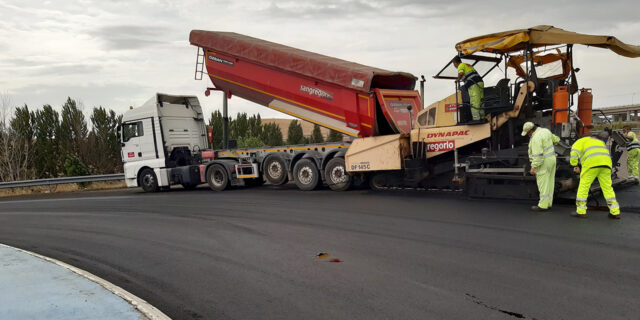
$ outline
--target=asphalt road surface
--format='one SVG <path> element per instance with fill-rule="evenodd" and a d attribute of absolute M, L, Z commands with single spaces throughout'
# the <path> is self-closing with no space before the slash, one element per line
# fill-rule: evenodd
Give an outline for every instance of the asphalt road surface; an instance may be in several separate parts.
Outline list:
<path fill-rule="evenodd" d="M 204 188 L 193 191 L 176 190 L 154 194 L 143 194 L 136 190 L 113 191 L 0 200 L 0 242 L 52 257 L 94 273 L 148 301 L 175 319 L 640 319 L 640 213 L 625 213 L 620 221 L 606 219 L 606 212 L 590 212 L 589 219 L 582 220 L 569 217 L 573 205 L 555 205 L 552 213 L 532 213 L 527 210 L 532 203 L 465 199 L 451 194 L 403 191 L 376 192 L 358 191 L 339 193 L 326 190 L 311 192 L 263 187 L 258 189 L 212 192 Z M 328 257 L 321 259 L 316 256 L 321 252 L 328 253 Z"/>

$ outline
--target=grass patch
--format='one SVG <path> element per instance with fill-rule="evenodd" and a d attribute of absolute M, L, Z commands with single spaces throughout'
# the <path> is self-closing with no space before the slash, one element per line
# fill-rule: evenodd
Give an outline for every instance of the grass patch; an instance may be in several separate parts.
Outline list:
<path fill-rule="evenodd" d="M 84 183 L 84 187 L 76 183 L 68 184 L 62 184 L 46 186 L 27 187 L 3 189 L 0 189 L 0 198 L 28 195 L 39 194 L 62 193 L 87 191 L 102 190 L 117 189 L 126 188 L 126 185 L 124 181 L 103 181 L 101 182 L 92 182 Z"/>

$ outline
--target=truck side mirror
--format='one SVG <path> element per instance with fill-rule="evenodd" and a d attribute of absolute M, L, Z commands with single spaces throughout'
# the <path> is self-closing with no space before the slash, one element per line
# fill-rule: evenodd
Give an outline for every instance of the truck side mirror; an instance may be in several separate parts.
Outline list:
<path fill-rule="evenodd" d="M 121 146 L 124 147 L 126 143 L 122 142 L 122 125 L 120 124 L 118 124 L 116 129 L 118 137 L 118 142 L 119 140 L 121 142 Z"/>

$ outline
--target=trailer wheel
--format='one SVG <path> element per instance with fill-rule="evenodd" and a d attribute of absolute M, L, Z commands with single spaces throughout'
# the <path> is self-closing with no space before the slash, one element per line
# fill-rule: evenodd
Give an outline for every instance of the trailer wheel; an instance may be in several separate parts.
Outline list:
<path fill-rule="evenodd" d="M 212 165 L 207 172 L 207 182 L 210 188 L 214 191 L 223 191 L 228 187 L 229 183 L 228 175 L 225 168 L 219 165 Z"/>
<path fill-rule="evenodd" d="M 281 157 L 277 156 L 271 156 L 265 161 L 264 166 L 264 175 L 266 179 L 270 184 L 275 185 L 281 185 L 287 182 L 287 171 L 285 161 Z"/>
<path fill-rule="evenodd" d="M 344 191 L 348 190 L 351 186 L 352 182 L 351 176 L 346 172 L 345 160 L 341 157 L 337 157 L 330 160 L 327 165 L 325 169 L 325 179 L 330 188 L 335 191 Z"/>
<path fill-rule="evenodd" d="M 145 192 L 157 192 L 159 189 L 158 183 L 156 175 L 152 169 L 148 168 L 145 168 L 141 173 L 139 179 L 139 184 Z"/>
<path fill-rule="evenodd" d="M 320 181 L 320 177 L 319 172 L 316 165 L 312 160 L 308 159 L 300 159 L 294 167 L 294 179 L 296 184 L 300 190 L 306 191 L 315 190 L 318 186 Z"/>

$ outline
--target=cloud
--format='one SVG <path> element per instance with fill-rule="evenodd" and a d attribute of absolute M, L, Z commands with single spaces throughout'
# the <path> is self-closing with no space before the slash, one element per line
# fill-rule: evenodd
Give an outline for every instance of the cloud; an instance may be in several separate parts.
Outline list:
<path fill-rule="evenodd" d="M 301 1 L 271 1 L 267 7 L 257 11 L 263 11 L 270 17 L 279 19 L 298 20 L 301 18 L 308 19 L 319 19 L 327 21 L 337 21 L 347 19 L 351 20 L 372 19 L 381 23 L 385 20 L 397 18 L 408 19 L 441 18 L 454 14 L 458 6 L 438 1 L 419 2 L 408 0 L 394 0 L 376 1 L 354 0 L 336 0 L 320 1 L 305 0 Z"/>
<path fill-rule="evenodd" d="M 107 49 L 114 50 L 134 50 L 154 46 L 166 45 L 167 41 L 166 36 L 171 30 L 163 26 L 148 26 L 126 25 L 117 25 L 115 26 L 102 26 L 88 33 L 91 35 L 98 38 L 106 44 Z"/>
<path fill-rule="evenodd" d="M 102 69 L 102 66 L 94 64 L 87 64 L 79 63 L 81 64 L 60 65 L 46 66 L 38 67 L 37 70 L 33 70 L 32 74 L 41 76 L 46 75 L 53 75 L 62 76 L 67 75 L 90 74 L 94 74 L 98 72 Z"/>

